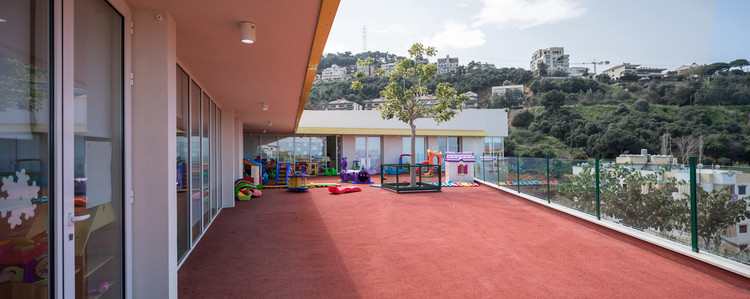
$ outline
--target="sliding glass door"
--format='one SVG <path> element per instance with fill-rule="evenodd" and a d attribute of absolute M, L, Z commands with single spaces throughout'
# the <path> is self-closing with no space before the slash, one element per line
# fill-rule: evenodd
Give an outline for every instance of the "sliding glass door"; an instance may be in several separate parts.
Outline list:
<path fill-rule="evenodd" d="M 80 221 L 75 222 L 75 298 L 122 298 L 124 293 L 123 266 L 123 194 L 123 106 L 123 17 L 103 0 L 75 0 L 74 47 L 75 64 L 74 113 L 75 126 L 74 141 L 74 173 L 75 199 L 75 214 Z"/>
<path fill-rule="evenodd" d="M 52 69 L 50 58 L 50 39 L 49 24 L 50 8 L 46 1 L 4 0 L 0 2 L 0 90 L 0 179 L 0 298 L 13 298 L 23 296 L 37 296 L 34 298 L 46 298 L 51 287 L 50 271 L 53 264 L 55 236 L 50 234 L 53 230 L 54 207 L 62 201 L 54 196 L 51 175 L 53 145 L 51 133 L 52 93 L 50 89 Z"/>

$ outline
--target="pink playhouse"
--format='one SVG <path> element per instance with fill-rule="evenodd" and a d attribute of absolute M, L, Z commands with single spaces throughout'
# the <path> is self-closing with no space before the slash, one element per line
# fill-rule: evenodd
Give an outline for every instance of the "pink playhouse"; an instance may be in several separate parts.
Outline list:
<path fill-rule="evenodd" d="M 454 182 L 474 182 L 474 166 L 475 158 L 472 152 L 447 152 L 445 155 L 445 164 L 446 180 Z"/>

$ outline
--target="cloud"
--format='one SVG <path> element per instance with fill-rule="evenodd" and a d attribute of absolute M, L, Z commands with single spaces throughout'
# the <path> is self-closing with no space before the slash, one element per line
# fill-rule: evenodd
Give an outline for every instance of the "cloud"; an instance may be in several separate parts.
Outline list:
<path fill-rule="evenodd" d="M 477 21 L 473 25 L 473 27 L 484 25 L 494 25 L 501 29 L 504 28 L 513 28 L 524 29 L 540 25 L 556 23 L 563 20 L 576 18 L 586 13 L 586 11 L 577 0 L 483 0 L 484 6 L 480 12 L 476 17 Z"/>
<path fill-rule="evenodd" d="M 445 24 L 444 31 L 440 32 L 429 38 L 426 38 L 423 43 L 429 46 L 434 46 L 439 50 L 444 48 L 463 49 L 470 48 L 482 45 L 486 42 L 484 33 L 478 29 L 469 30 L 469 26 L 465 24 L 454 22 L 456 21 L 449 21 Z"/>
<path fill-rule="evenodd" d="M 464 7 L 468 7 L 470 6 L 466 3 L 461 1 L 462 2 L 458 2 L 457 5 L 459 7 L 466 8 Z"/>

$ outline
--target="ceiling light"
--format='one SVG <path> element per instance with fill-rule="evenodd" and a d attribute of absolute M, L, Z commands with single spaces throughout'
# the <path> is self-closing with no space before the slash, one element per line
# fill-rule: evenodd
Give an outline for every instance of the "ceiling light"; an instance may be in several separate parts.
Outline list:
<path fill-rule="evenodd" d="M 261 107 L 263 111 L 267 111 L 268 109 L 269 108 L 267 103 L 266 102 L 262 102 L 261 105 L 263 107 Z"/>
<path fill-rule="evenodd" d="M 6 19 L 4 19 L 0 18 L 0 23 L 2 23 L 6 22 Z"/>
<path fill-rule="evenodd" d="M 270 121 L 271 120 L 267 121 L 267 126 L 270 127 L 272 126 L 272 122 Z"/>
<path fill-rule="evenodd" d="M 265 134 L 266 133 L 266 129 L 263 129 L 262 133 Z"/>
<path fill-rule="evenodd" d="M 239 23 L 240 31 L 240 38 L 241 42 L 249 44 L 253 44 L 255 42 L 256 38 L 256 31 L 255 24 L 250 22 L 244 21 Z"/>

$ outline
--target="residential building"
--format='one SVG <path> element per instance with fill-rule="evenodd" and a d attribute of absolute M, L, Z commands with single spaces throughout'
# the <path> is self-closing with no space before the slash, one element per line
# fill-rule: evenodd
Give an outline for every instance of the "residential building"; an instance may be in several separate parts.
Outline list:
<path fill-rule="evenodd" d="M 538 67 L 539 63 L 544 63 L 547 68 L 547 73 L 550 74 L 555 71 L 559 70 L 560 71 L 567 72 L 569 68 L 569 55 L 564 53 L 564 47 L 551 47 L 546 49 L 540 49 L 534 52 L 531 59 L 530 66 L 531 71 L 536 74 L 540 73 Z"/>
<path fill-rule="evenodd" d="M 339 5 L 339 0 L 296 1 L 292 10 L 287 3 L 254 0 L 217 3 L 197 0 L 53 0 L 49 1 L 0 1 L 0 53 L 3 108 L 0 112 L 0 188 L 0 298 L 178 298 L 178 270 L 220 214 L 235 205 L 233 183 L 242 173 L 242 132 L 294 134 Z"/>
<path fill-rule="evenodd" d="M 695 63 L 694 63 L 690 65 L 683 65 L 674 70 L 678 76 L 697 76 L 696 72 L 698 68 L 702 67 L 702 66 Z"/>
<path fill-rule="evenodd" d="M 627 74 L 633 74 L 637 75 L 641 79 L 660 79 L 664 77 L 664 73 L 663 72 L 667 69 L 661 68 L 645 67 L 641 67 L 637 64 L 623 63 L 623 64 L 614 66 L 602 72 L 602 73 L 610 76 L 610 78 L 616 80 Z"/>
<path fill-rule="evenodd" d="M 478 64 L 478 69 L 481 70 L 496 69 L 496 66 L 494 64 L 486 63 L 482 63 Z"/>
<path fill-rule="evenodd" d="M 328 102 L 326 106 L 326 110 L 362 110 L 362 105 L 342 98 L 336 100 Z"/>
<path fill-rule="evenodd" d="M 459 66 L 459 58 L 457 57 L 451 57 L 447 54 L 445 58 L 438 58 L 437 61 L 437 74 L 442 74 L 455 73 L 457 70 Z"/>
<path fill-rule="evenodd" d="M 570 67 L 568 70 L 568 76 L 571 77 L 583 77 L 586 75 L 590 76 L 589 72 L 589 68 L 585 67 Z"/>
<path fill-rule="evenodd" d="M 499 96 L 503 96 L 509 90 L 518 90 L 523 93 L 524 91 L 524 85 L 504 85 L 502 86 L 493 86 L 491 89 L 491 93 L 495 93 L 499 95 Z"/>
<path fill-rule="evenodd" d="M 366 100 L 364 103 L 364 110 L 376 110 L 379 105 L 388 101 L 387 100 L 386 98 L 374 98 L 376 99 Z"/>
<path fill-rule="evenodd" d="M 395 63 L 385 63 L 380 66 L 381 70 L 382 68 L 385 72 L 389 72 L 392 71 L 395 66 Z"/>
<path fill-rule="evenodd" d="M 475 109 L 479 108 L 478 105 L 478 95 L 475 93 L 470 91 L 465 93 L 465 94 L 469 96 L 469 100 L 464 103 L 464 108 L 467 109 Z"/>
<path fill-rule="evenodd" d="M 344 80 L 348 78 L 348 71 L 346 67 L 339 67 L 339 66 L 335 64 L 330 67 L 323 70 L 321 76 L 322 80 L 325 81 L 333 81 Z"/>

